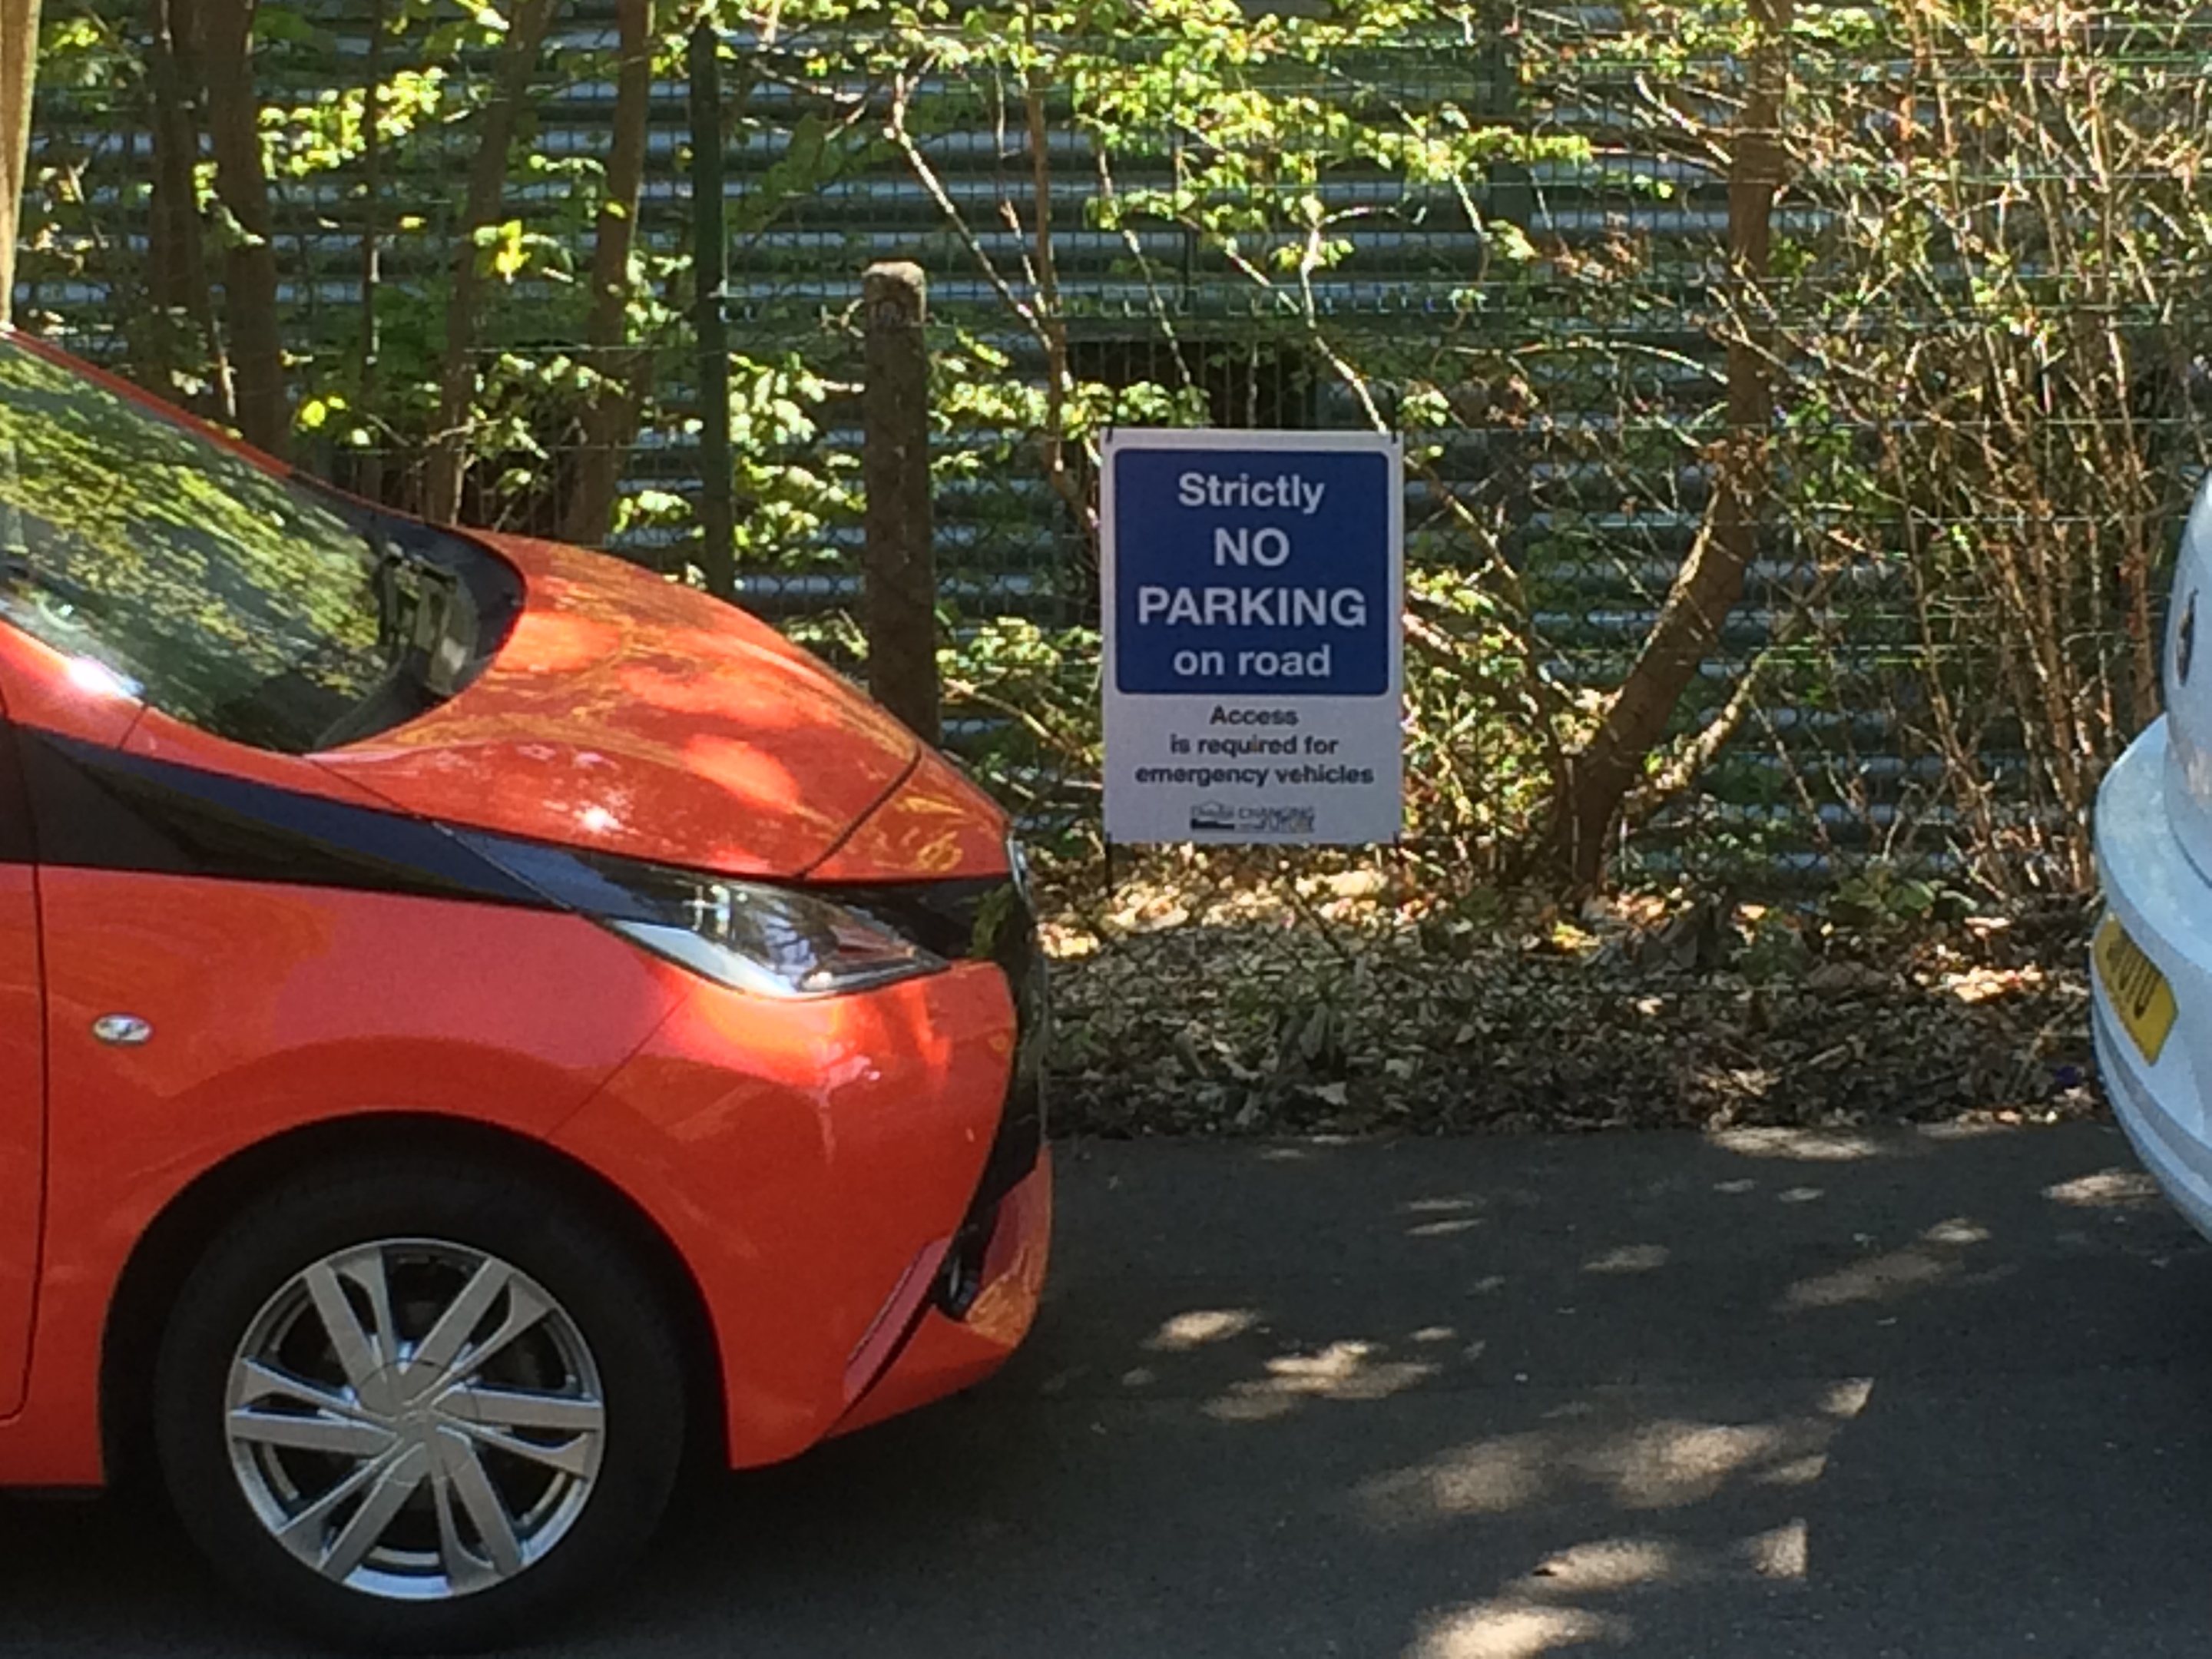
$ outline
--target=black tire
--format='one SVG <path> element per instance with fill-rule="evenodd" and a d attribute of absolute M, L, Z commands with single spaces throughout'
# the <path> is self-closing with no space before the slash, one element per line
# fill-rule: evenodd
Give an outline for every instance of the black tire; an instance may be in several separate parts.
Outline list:
<path fill-rule="evenodd" d="M 527 1176 L 446 1158 L 390 1156 L 305 1171 L 245 1212 L 211 1243 L 184 1285 L 168 1317 L 155 1371 L 155 1437 L 171 1499 L 187 1530 L 214 1565 L 245 1596 L 330 1644 L 380 1653 L 470 1651 L 525 1640 L 621 1576 L 658 1525 L 682 1462 L 687 1398 L 673 1316 L 664 1295 L 622 1239 L 569 1194 Z M 544 1554 L 485 1586 L 410 1601 L 325 1577 L 276 1539 L 247 1494 L 253 1474 L 234 1467 L 229 1419 L 234 1361 L 273 1308 L 301 1305 L 293 1283 L 329 1256 L 386 1241 L 403 1272 L 431 1273 L 442 1258 L 409 1268 L 404 1256 L 420 1240 L 451 1244 L 512 1266 L 558 1305 L 541 1327 L 581 1336 L 600 1411 L 596 1462 Z M 395 1524 L 418 1528 L 465 1516 L 456 1486 L 418 1473 L 415 1510 Z M 536 1469 L 493 1451 L 470 1454 L 474 1468 Z M 333 1327 L 292 1316 L 310 1345 Z M 429 1438 L 434 1460 L 438 1430 L 404 1430 Z M 518 1336 L 508 1347 L 554 1338 Z"/>

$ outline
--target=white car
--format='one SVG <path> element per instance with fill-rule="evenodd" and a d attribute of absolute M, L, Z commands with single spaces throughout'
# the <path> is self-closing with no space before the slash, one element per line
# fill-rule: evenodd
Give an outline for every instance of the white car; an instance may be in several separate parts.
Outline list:
<path fill-rule="evenodd" d="M 2199 1231 L 2212 1237 L 2212 1118 L 2208 1117 L 2208 1081 L 2212 1081 L 2212 640 L 2199 641 L 2200 626 L 2212 630 L 2212 483 L 2207 483 L 2188 519 L 2172 598 L 2163 677 L 2167 712 L 2133 743 L 2103 781 L 2096 810 L 2095 845 L 2108 907 L 2093 943 L 2093 1028 L 2099 1065 L 2117 1115 L 2149 1172 Z"/>

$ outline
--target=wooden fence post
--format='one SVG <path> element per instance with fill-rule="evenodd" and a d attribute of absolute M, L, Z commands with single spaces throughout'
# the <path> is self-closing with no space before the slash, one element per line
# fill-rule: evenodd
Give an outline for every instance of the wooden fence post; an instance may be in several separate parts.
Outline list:
<path fill-rule="evenodd" d="M 865 516 L 863 617 L 869 651 L 869 688 L 877 700 L 933 746 L 941 736 L 937 667 L 936 585 L 929 466 L 928 367 L 925 337 L 926 278 L 919 265 L 899 262 L 872 264 L 864 272 L 865 380 L 863 393 Z"/>

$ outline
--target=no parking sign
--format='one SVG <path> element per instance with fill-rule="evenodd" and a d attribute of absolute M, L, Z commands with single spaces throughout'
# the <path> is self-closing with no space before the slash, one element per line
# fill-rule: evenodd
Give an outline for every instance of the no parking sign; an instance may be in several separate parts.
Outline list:
<path fill-rule="evenodd" d="M 1395 841 L 1401 823 L 1402 502 L 1401 443 L 1392 435 L 1302 432 L 1118 429 L 1104 443 L 1102 511 L 1106 832 L 1111 841 L 1361 844 Z"/>

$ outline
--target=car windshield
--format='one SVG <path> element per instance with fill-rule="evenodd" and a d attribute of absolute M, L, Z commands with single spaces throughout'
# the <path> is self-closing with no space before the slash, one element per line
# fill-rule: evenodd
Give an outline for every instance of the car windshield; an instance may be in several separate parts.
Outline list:
<path fill-rule="evenodd" d="M 398 671 L 392 641 L 392 561 L 330 495 L 265 470 L 204 436 L 0 335 L 0 617 L 69 657 L 98 665 L 154 708 L 216 734 L 258 747 L 296 753 L 313 748 L 351 712 L 372 706 Z"/>

